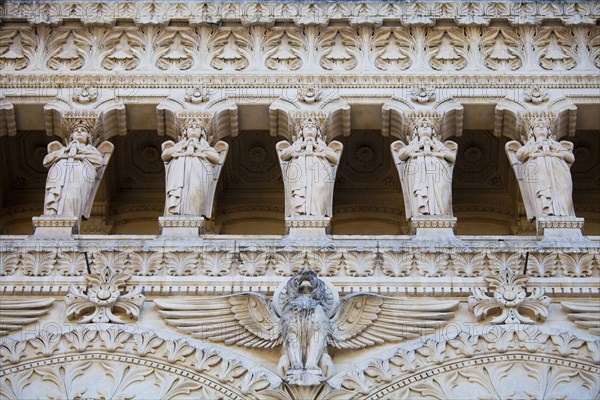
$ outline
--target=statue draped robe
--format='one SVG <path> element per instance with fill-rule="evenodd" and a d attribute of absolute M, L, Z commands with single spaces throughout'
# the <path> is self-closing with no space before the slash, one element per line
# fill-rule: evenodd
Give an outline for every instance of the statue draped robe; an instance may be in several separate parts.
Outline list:
<path fill-rule="evenodd" d="M 97 172 L 102 165 L 103 158 L 100 152 L 92 145 L 84 145 L 76 142 L 72 142 L 67 146 L 51 152 L 43 159 L 43 165 L 50 168 L 46 184 L 46 190 L 44 206 L 44 215 L 64 215 L 75 216 L 79 218 L 85 214 L 85 208 L 96 182 Z"/>
<path fill-rule="evenodd" d="M 308 145 L 309 149 L 298 149 L 306 144 L 306 140 L 299 140 L 290 145 L 286 142 L 280 142 L 277 146 L 282 166 L 283 177 L 286 188 L 286 216 L 293 216 L 305 215 L 312 216 L 331 216 L 333 191 L 337 166 L 341 151 L 341 143 L 333 142 L 329 146 L 334 146 L 335 150 L 327 146 L 323 140 L 317 140 Z M 294 152 L 299 153 L 293 156 Z"/>
<path fill-rule="evenodd" d="M 521 147 L 508 147 L 512 142 L 507 143 L 507 151 L 511 160 L 515 158 L 521 164 L 520 185 L 528 213 L 528 218 L 544 216 L 575 216 L 572 199 L 572 180 L 569 168 L 575 158 L 569 150 L 573 144 L 564 141 L 560 143 L 550 139 L 541 140 L 531 140 Z M 513 162 L 514 168 L 518 165 Z"/>
<path fill-rule="evenodd" d="M 427 140 L 420 139 L 411 141 L 410 145 L 404 145 L 400 140 L 392 144 L 392 152 L 397 164 L 405 200 L 405 211 L 407 219 L 420 215 L 453 215 L 451 198 L 453 165 L 456 153 L 457 145 L 449 140 L 443 143 L 436 139 Z M 425 154 L 428 149 L 433 154 Z"/>
<path fill-rule="evenodd" d="M 189 146 L 195 146 L 189 141 L 178 143 L 173 147 L 164 150 L 162 157 L 165 162 L 169 161 L 166 167 L 166 192 L 165 215 L 189 215 L 202 216 L 206 215 L 206 207 L 208 200 L 210 188 L 214 178 L 214 165 L 209 159 L 219 160 L 219 154 L 205 141 L 197 141 L 192 155 L 182 155 Z"/>

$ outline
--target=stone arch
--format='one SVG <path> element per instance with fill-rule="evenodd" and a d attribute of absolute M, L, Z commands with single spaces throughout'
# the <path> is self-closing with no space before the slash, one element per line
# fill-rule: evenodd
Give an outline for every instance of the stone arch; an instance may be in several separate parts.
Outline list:
<path fill-rule="evenodd" d="M 98 325 L 83 325 L 58 333 L 46 330 L 29 339 L 23 340 L 8 339 L 0 344 L 0 356 L 3 362 L 0 372 L 0 397 L 9 399 L 36 398 L 42 394 L 59 398 L 127 398 L 133 393 L 138 398 L 176 398 L 180 396 L 198 398 L 218 398 L 242 400 L 260 398 L 260 392 L 281 384 L 281 379 L 260 365 L 212 346 L 207 346 L 191 339 L 166 337 L 151 331 L 136 331 L 133 326 L 102 324 Z"/>
<path fill-rule="evenodd" d="M 437 399 L 456 398 L 551 398 L 563 396 L 567 398 L 597 398 L 600 394 L 597 377 L 600 372 L 600 341 L 594 337 L 581 336 L 568 332 L 551 331 L 534 326 L 512 325 L 464 330 L 397 347 L 383 357 L 369 358 L 361 367 L 336 376 L 330 382 L 335 389 L 359 394 L 358 398 L 371 400 L 389 398 L 433 398 Z"/>

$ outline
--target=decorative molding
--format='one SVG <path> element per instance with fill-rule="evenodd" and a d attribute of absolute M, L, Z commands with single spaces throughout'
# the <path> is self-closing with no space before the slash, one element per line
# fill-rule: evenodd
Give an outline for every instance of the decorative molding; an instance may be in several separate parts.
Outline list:
<path fill-rule="evenodd" d="M 266 6 L 260 3 L 244 2 L 195 4 L 186 2 L 156 3 L 148 1 L 138 2 L 134 8 L 129 2 L 101 2 L 103 7 L 99 8 L 92 4 L 65 1 L 59 6 L 48 0 L 30 5 L 12 1 L 3 6 L 4 21 L 28 21 L 31 25 L 53 26 L 62 24 L 65 19 L 76 19 L 87 25 L 112 25 L 124 21 L 132 21 L 141 26 L 157 26 L 168 25 L 171 20 L 182 20 L 196 26 L 217 25 L 222 22 L 238 22 L 247 26 L 271 26 L 276 22 L 291 21 L 300 26 L 327 26 L 331 19 L 361 26 L 380 25 L 384 22 L 397 22 L 399 17 L 402 24 L 408 26 L 432 26 L 439 19 L 454 19 L 460 26 L 486 26 L 493 20 L 508 20 L 512 25 L 521 26 L 537 25 L 547 20 L 560 19 L 566 26 L 581 25 L 593 25 L 600 14 L 594 2 L 556 3 L 530 2 L 526 4 L 514 3 L 509 1 L 492 3 L 487 2 L 470 4 L 435 2 L 396 3 L 390 2 L 359 4 L 352 2 L 341 2 L 333 4 L 274 2 Z"/>
<path fill-rule="evenodd" d="M 236 239 L 218 239 L 214 236 L 166 242 L 164 238 L 149 237 L 145 239 L 131 237 L 115 239 L 108 235 L 89 239 L 75 238 L 79 246 L 62 246 L 59 240 L 37 240 L 33 238 L 21 241 L 18 245 L 9 239 L 0 239 L 0 275 L 19 281 L 21 276 L 80 277 L 83 266 L 81 256 L 84 252 L 88 252 L 91 265 L 95 268 L 102 268 L 109 265 L 121 272 L 135 276 L 159 276 L 165 278 L 183 275 L 201 278 L 208 275 L 197 269 L 198 258 L 208 253 L 221 254 L 217 261 L 224 277 L 253 276 L 277 277 L 279 268 L 275 256 L 282 244 L 279 239 L 240 238 Z M 432 257 L 437 276 L 458 278 L 463 277 L 470 278 L 496 274 L 505 267 L 516 271 L 522 269 L 525 253 L 529 252 L 529 265 L 527 274 L 532 277 L 548 277 L 565 275 L 574 278 L 597 277 L 600 273 L 600 248 L 596 242 L 586 241 L 562 245 L 558 242 L 547 243 L 534 237 L 497 241 L 468 241 L 455 239 L 430 243 L 404 236 L 399 239 L 362 239 L 358 247 L 353 240 L 328 239 L 323 242 L 311 243 L 289 241 L 293 246 L 287 251 L 295 256 L 308 255 L 311 267 L 322 276 L 348 277 L 345 267 L 350 259 L 371 259 L 370 274 L 377 276 L 388 276 L 392 259 L 387 260 L 387 254 L 394 255 L 404 260 L 413 253 L 418 253 L 418 260 L 427 260 Z M 413 268 L 398 276 L 420 277 L 419 272 Z M 384 254 L 384 265 L 377 261 L 379 254 Z"/>
<path fill-rule="evenodd" d="M 593 398 L 599 394 L 595 376 L 600 373 L 597 340 L 578 336 L 571 333 L 524 326 L 497 326 L 492 329 L 486 328 L 453 331 L 438 337 L 425 338 L 415 343 L 402 345 L 384 353 L 355 363 L 356 367 L 340 373 L 328 381 L 332 391 L 324 398 L 347 399 L 360 397 L 366 399 L 427 397 L 436 399 L 457 398 L 470 398 L 517 395 L 540 397 L 543 393 L 557 397 L 576 397 Z"/>
<path fill-rule="evenodd" d="M 378 22 L 343 23 L 344 17 L 335 19 L 338 25 L 325 27 L 312 24 L 301 26 L 270 26 L 266 24 L 245 24 L 229 17 L 226 26 L 204 25 L 159 26 L 147 23 L 135 28 L 129 23 L 112 27 L 79 25 L 75 22 L 66 27 L 42 25 L 32 26 L 22 20 L 9 25 L 0 35 L 0 69 L 6 75 L 22 74 L 28 71 L 43 71 L 66 75 L 88 73 L 101 76 L 117 72 L 126 76 L 134 72 L 153 75 L 204 73 L 221 76 L 233 71 L 253 76 L 258 72 L 271 76 L 289 74 L 296 77 L 317 72 L 334 71 L 362 77 L 364 71 L 387 76 L 403 73 L 431 75 L 461 71 L 495 74 L 527 75 L 549 71 L 577 75 L 596 74 L 599 64 L 598 28 L 587 24 L 564 27 L 529 26 L 485 27 L 475 24 L 428 26 L 435 23 L 412 22 L 402 27 L 394 23 L 383 28 L 377 26 Z M 77 19 L 69 13 L 69 20 Z M 79 3 L 74 9 L 82 9 Z M 89 81 L 99 84 L 96 79 Z"/>
<path fill-rule="evenodd" d="M 130 397 L 133 393 L 148 396 L 159 394 L 166 398 L 179 395 L 207 398 L 256 399 L 261 397 L 260 392 L 268 388 L 279 386 L 281 380 L 274 374 L 260 365 L 226 351 L 188 339 L 175 339 L 144 330 L 133 332 L 125 326 L 96 325 L 79 326 L 60 332 L 43 331 L 33 338 L 25 340 L 9 339 L 0 343 L 0 353 L 3 363 L 0 372 L 0 391 L 4 398 L 29 398 L 34 393 L 55 393 L 57 397 L 92 396 Z M 82 377 L 85 372 L 88 377 L 100 372 L 101 379 L 83 382 Z M 39 355 L 48 359 L 39 361 Z"/>

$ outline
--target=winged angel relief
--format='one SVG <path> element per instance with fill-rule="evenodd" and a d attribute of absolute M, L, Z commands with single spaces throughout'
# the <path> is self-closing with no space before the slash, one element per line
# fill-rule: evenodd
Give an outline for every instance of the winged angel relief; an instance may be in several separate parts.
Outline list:
<path fill-rule="evenodd" d="M 218 297 L 196 299 L 189 301 L 171 301 L 155 300 L 161 315 L 169 323 L 197 338 L 233 345 L 267 349 L 283 346 L 283 354 L 279 360 L 278 371 L 288 384 L 304 386 L 318 385 L 333 374 L 333 363 L 327 349 L 357 349 L 419 336 L 430 333 L 444 321 L 449 319 L 458 305 L 457 301 L 418 302 L 366 293 L 351 294 L 340 301 L 335 289 L 320 279 L 312 271 L 303 270 L 290 279 L 285 286 L 276 291 L 271 302 L 263 293 L 250 292 Z"/>

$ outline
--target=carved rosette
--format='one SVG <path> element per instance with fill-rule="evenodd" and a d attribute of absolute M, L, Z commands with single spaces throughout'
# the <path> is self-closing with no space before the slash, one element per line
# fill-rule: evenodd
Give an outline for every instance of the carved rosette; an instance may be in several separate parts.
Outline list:
<path fill-rule="evenodd" d="M 77 103 L 84 104 L 92 103 L 96 101 L 98 97 L 98 89 L 91 87 L 87 86 L 82 88 L 77 88 L 73 90 L 72 100 Z"/>
<path fill-rule="evenodd" d="M 109 265 L 99 272 L 85 275 L 88 285 L 85 293 L 79 288 L 71 286 L 65 300 L 67 307 L 67 317 L 71 320 L 75 320 L 79 323 L 105 323 L 109 322 L 120 323 L 126 322 L 112 312 L 118 309 L 134 320 L 138 318 L 144 299 L 141 286 L 131 289 L 128 293 L 123 293 L 124 286 L 131 276 L 127 274 L 119 274 Z"/>
<path fill-rule="evenodd" d="M 548 90 L 547 90 L 536 85 L 534 85 L 524 90 L 524 98 L 525 102 L 528 102 L 537 105 L 542 103 L 548 101 L 549 97 L 548 96 Z"/>
<path fill-rule="evenodd" d="M 518 275 L 509 268 L 505 268 L 497 275 L 488 275 L 483 278 L 489 283 L 489 289 L 493 289 L 493 297 L 490 297 L 487 290 L 480 288 L 472 288 L 472 294 L 468 300 L 469 307 L 474 313 L 476 317 L 480 320 L 484 319 L 490 311 L 498 310 L 502 313 L 491 320 L 491 324 L 532 324 L 536 322 L 528 317 L 521 314 L 522 310 L 528 311 L 534 314 L 537 320 L 544 320 L 548 313 L 547 307 L 550 303 L 550 298 L 544 295 L 544 289 L 537 287 L 533 288 L 527 294 L 525 285 L 528 279 L 527 275 Z"/>

